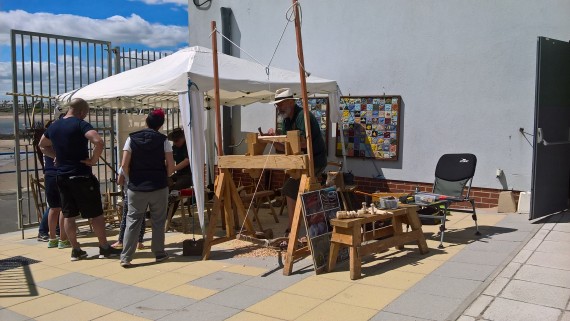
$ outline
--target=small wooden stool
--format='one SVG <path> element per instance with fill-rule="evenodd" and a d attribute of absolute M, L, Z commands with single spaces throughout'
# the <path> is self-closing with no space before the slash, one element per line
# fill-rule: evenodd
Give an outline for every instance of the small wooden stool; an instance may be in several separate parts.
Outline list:
<path fill-rule="evenodd" d="M 187 232 L 187 226 L 186 211 L 185 202 L 189 200 L 191 203 L 194 196 L 194 191 L 191 187 L 190 189 L 185 189 L 180 191 L 180 195 L 176 199 L 179 203 L 181 211 L 181 216 L 183 233 L 186 234 Z M 174 211 L 171 211 L 170 206 L 168 206 L 167 211 L 167 218 L 165 226 L 165 232 L 167 232 L 170 228 L 174 214 Z M 189 214 L 190 217 L 190 213 Z"/>
<path fill-rule="evenodd" d="M 270 211 L 274 219 L 275 223 L 279 223 L 279 220 L 275 211 L 271 203 L 271 198 L 275 195 L 274 191 L 269 191 L 261 190 L 253 193 L 254 186 L 249 186 L 244 186 L 245 191 L 244 195 L 240 193 L 240 197 L 243 203 L 248 205 L 252 202 L 254 217 L 261 232 L 264 230 L 258 215 L 258 213 L 261 202 L 268 202 Z M 248 191 L 248 187 L 251 189 Z M 239 187 L 237 191 L 239 192 Z M 248 206 L 246 206 L 247 211 Z"/>

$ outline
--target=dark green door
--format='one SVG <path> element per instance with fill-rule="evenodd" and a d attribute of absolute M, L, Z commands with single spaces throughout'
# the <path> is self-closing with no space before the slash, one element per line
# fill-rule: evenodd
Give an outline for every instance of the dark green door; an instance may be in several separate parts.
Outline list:
<path fill-rule="evenodd" d="M 533 154 L 532 186 L 530 219 L 535 219 L 546 215 L 563 211 L 568 209 L 570 173 L 570 43 L 542 37 L 538 37 L 536 93 L 535 104 L 535 138 Z"/>

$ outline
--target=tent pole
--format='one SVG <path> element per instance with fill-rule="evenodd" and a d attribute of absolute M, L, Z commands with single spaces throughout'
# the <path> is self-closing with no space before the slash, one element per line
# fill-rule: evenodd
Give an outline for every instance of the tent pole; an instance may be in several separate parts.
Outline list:
<path fill-rule="evenodd" d="M 309 181 L 312 183 L 315 178 L 314 166 L 313 151 L 311 129 L 307 90 L 306 79 L 306 75 L 304 67 L 304 59 L 301 32 L 301 28 L 299 18 L 299 9 L 297 0 L 292 0 L 295 14 L 295 26 L 297 45 L 297 52 L 299 63 L 300 78 L 301 86 L 303 107 L 307 147 L 307 151 L 309 162 Z"/>
<path fill-rule="evenodd" d="M 211 21 L 212 37 L 213 64 L 214 79 L 215 99 L 215 112 L 216 130 L 217 152 L 218 156 L 223 156 L 221 129 L 220 103 L 219 84 L 218 66 L 217 45 L 217 40 L 216 21 Z"/>

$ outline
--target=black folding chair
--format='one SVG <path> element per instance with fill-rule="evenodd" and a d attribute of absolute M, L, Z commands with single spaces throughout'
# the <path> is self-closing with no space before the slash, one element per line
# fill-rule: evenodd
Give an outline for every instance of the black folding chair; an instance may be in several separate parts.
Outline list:
<path fill-rule="evenodd" d="M 476 230 L 475 234 L 480 235 L 478 228 L 475 204 L 475 200 L 469 196 L 472 182 L 476 167 L 477 159 L 475 155 L 466 153 L 464 154 L 445 154 L 441 156 L 437 164 L 435 172 L 435 179 L 432 192 L 441 196 L 439 200 L 429 204 L 416 204 L 422 207 L 428 206 L 431 207 L 436 207 L 438 213 L 441 206 L 443 206 L 443 216 L 429 215 L 418 214 L 420 218 L 438 219 L 441 221 L 440 230 L 440 243 L 439 248 L 443 248 L 443 242 L 447 211 L 452 210 L 458 212 L 472 213 L 472 218 L 475 224 Z M 450 208 L 452 204 L 459 202 L 469 202 L 472 209 L 456 208 Z"/>

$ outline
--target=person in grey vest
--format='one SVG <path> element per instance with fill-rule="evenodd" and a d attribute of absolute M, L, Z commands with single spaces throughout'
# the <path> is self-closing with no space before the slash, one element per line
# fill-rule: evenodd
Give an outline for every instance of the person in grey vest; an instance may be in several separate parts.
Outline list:
<path fill-rule="evenodd" d="M 123 184 L 125 179 L 127 180 L 128 210 L 126 227 L 120 264 L 124 267 L 130 267 L 132 258 L 137 248 L 139 230 L 144 221 L 145 213 L 149 208 L 152 224 L 152 237 L 151 250 L 155 254 L 156 262 L 165 261 L 170 255 L 165 251 L 165 235 L 164 228 L 166 219 L 167 205 L 169 192 L 167 178 L 174 172 L 174 164 L 172 148 L 165 135 L 158 131 L 164 123 L 164 113 L 161 109 L 151 111 L 146 119 L 147 128 L 130 134 L 123 149 L 122 170 L 123 175 L 119 175 L 118 183 Z"/>

